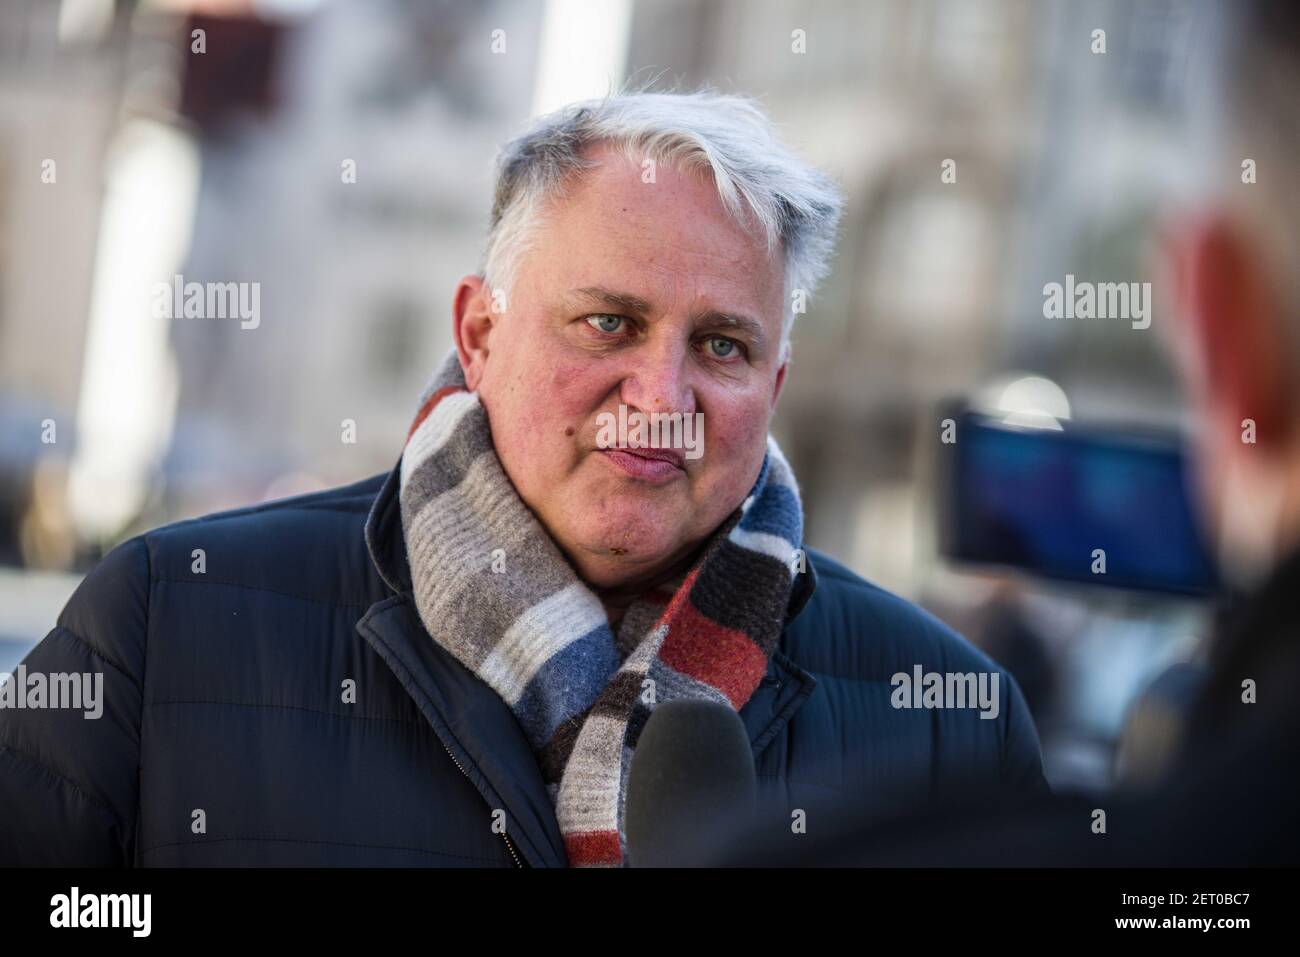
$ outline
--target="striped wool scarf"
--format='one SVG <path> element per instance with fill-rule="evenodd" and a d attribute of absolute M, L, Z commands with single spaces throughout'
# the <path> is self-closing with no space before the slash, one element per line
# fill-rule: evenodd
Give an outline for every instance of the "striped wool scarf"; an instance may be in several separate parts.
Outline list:
<path fill-rule="evenodd" d="M 765 459 L 753 490 L 706 544 L 693 568 L 677 581 L 640 597 L 628 608 L 615 633 L 597 596 L 579 577 L 512 486 L 495 453 L 486 412 L 477 394 L 468 390 L 454 349 L 424 392 L 400 461 L 400 508 L 416 606 L 427 632 L 510 705 L 535 752 L 555 809 L 570 866 L 626 866 L 624 811 L 628 770 L 640 732 L 656 703 L 677 698 L 713 699 L 740 710 L 759 684 L 781 633 L 792 580 L 792 557 L 802 541 L 802 511 L 795 480 L 775 441 L 769 437 Z"/>

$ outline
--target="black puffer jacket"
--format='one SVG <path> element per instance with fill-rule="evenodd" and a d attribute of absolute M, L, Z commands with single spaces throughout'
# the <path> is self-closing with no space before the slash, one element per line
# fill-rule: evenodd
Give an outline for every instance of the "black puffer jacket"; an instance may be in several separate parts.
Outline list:
<path fill-rule="evenodd" d="M 28 673 L 103 673 L 103 715 L 93 721 L 72 710 L 0 709 L 0 863 L 121 866 L 258 865 L 564 866 L 563 844 L 538 766 L 509 707 L 427 635 L 414 609 L 397 502 L 395 472 L 329 491 L 172 524 L 117 546 L 83 581 L 47 637 L 24 659 Z M 990 721 L 971 709 L 899 709 L 890 704 L 895 672 L 997 672 L 995 664 L 934 618 L 810 549 L 807 572 L 798 577 L 783 637 L 764 680 L 740 713 L 753 744 L 762 795 L 793 808 L 830 797 L 880 794 L 900 786 L 908 797 L 929 797 L 974 773 L 986 782 L 1020 791 L 1045 790 L 1036 732 L 1018 688 L 1002 671 L 999 714 Z M 506 833 L 492 827 L 494 809 L 504 810 Z M 345 701 L 346 682 L 355 682 L 355 702 Z M 205 569 L 197 574 L 195 550 L 202 549 Z"/>

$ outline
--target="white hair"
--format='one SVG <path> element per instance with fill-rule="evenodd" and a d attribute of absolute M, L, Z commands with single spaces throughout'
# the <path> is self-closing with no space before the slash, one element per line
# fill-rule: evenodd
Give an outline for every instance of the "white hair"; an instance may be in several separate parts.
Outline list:
<path fill-rule="evenodd" d="M 782 358 L 788 354 L 789 333 L 795 316 L 791 300 L 796 289 L 810 297 L 828 271 L 843 205 L 842 191 L 828 177 L 793 154 L 777 138 L 774 127 L 758 103 L 749 98 L 704 90 L 692 93 L 618 92 L 601 99 L 575 103 L 541 118 L 502 148 L 496 159 L 496 180 L 489 235 L 480 271 L 489 289 L 511 291 L 519 262 L 536 235 L 544 203 L 563 194 L 573 174 L 597 164 L 582 152 L 597 143 L 612 147 L 638 164 L 649 158 L 658 163 L 710 174 L 726 212 L 743 227 L 755 222 L 769 252 L 780 242 L 784 257 Z"/>

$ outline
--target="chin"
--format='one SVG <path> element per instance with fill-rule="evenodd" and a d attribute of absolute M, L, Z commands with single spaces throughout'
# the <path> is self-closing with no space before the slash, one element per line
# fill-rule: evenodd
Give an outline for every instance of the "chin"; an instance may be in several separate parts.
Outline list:
<path fill-rule="evenodd" d="M 579 542 L 590 555 L 614 559 L 624 564 L 638 564 L 655 562 L 672 553 L 681 544 L 678 523 L 682 517 L 680 513 L 659 514 L 658 510 L 648 510 L 642 507 L 623 509 L 612 506 L 604 509 L 599 517 L 593 516 L 575 530 L 571 540 Z"/>
<path fill-rule="evenodd" d="M 593 553 L 614 554 L 617 549 L 624 553 L 616 556 L 628 561 L 653 561 L 672 551 L 679 540 L 671 534 L 670 528 L 664 523 L 646 524 L 631 520 L 619 521 L 616 517 L 610 527 L 584 529 L 585 534 L 579 537 Z"/>

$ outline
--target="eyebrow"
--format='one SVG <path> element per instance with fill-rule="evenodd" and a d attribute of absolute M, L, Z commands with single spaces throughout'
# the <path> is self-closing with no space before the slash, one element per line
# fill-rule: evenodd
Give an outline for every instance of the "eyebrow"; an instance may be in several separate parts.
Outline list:
<path fill-rule="evenodd" d="M 715 310 L 705 310 L 692 315 L 694 322 L 711 327 L 733 330 L 746 335 L 759 344 L 765 343 L 767 338 L 761 323 L 749 316 Z M 588 286 L 573 291 L 579 295 L 608 307 L 643 316 L 653 311 L 651 304 L 637 296 L 599 286 Z"/>
<path fill-rule="evenodd" d="M 711 310 L 698 314 L 695 318 L 697 322 L 708 327 L 732 330 L 748 337 L 760 345 L 765 344 L 767 338 L 762 326 L 759 322 L 747 316 L 728 313 Z"/>
<path fill-rule="evenodd" d="M 575 293 L 606 306 L 624 311 L 643 315 L 652 311 L 652 307 L 647 301 L 629 293 L 623 293 L 600 286 L 591 286 L 577 289 Z"/>

